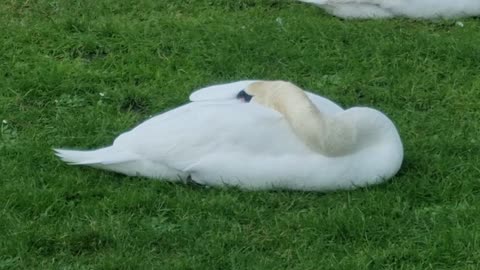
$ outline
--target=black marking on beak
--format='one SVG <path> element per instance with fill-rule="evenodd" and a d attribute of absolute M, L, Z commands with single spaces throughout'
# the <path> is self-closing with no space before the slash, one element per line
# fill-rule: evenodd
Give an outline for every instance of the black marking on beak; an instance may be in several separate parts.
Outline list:
<path fill-rule="evenodd" d="M 241 90 L 237 95 L 237 99 L 243 100 L 248 103 L 249 102 L 250 102 L 253 96 L 248 94 L 243 90 Z"/>

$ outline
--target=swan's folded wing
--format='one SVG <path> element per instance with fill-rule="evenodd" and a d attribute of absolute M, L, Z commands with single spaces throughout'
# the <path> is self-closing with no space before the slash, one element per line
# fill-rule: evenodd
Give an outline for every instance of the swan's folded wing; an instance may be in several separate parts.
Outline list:
<path fill-rule="evenodd" d="M 121 135 L 114 141 L 114 147 L 126 150 L 153 162 L 157 162 L 181 171 L 187 170 L 205 158 L 212 155 L 240 155 L 245 156 L 254 155 L 275 156 L 288 153 L 294 153 L 299 150 L 304 151 L 305 147 L 296 138 L 281 115 L 275 111 L 266 109 L 261 106 L 250 104 L 212 104 L 201 102 L 193 102 L 168 113 L 168 117 L 161 116 L 153 117 L 132 130 Z"/>
<path fill-rule="evenodd" d="M 240 91 L 245 89 L 247 86 L 256 81 L 257 80 L 245 80 L 231 83 L 215 85 L 210 86 L 199 89 L 192 93 L 189 98 L 192 102 L 207 101 L 220 101 L 235 100 L 237 95 Z"/>

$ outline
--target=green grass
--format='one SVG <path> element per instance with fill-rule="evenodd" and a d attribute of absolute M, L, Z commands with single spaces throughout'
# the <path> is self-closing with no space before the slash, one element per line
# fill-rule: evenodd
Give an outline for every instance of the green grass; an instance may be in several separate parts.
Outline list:
<path fill-rule="evenodd" d="M 7 120 L 1 124 L 0 155 L 0 269 L 478 269 L 480 265 L 480 162 L 479 154 L 480 107 L 480 20 L 463 19 L 464 27 L 456 26 L 454 20 L 429 22 L 400 19 L 384 21 L 344 21 L 327 15 L 315 7 L 286 0 L 187 0 L 181 1 L 139 0 L 6 0 L 0 2 L 0 120 Z M 88 148 L 109 144 L 115 136 L 151 115 L 187 102 L 191 90 L 210 84 L 249 78 L 289 80 L 347 106 L 366 105 L 385 111 L 397 125 L 405 145 L 405 161 L 400 173 L 391 182 L 366 189 L 326 194 L 293 192 L 246 192 L 233 189 L 212 189 L 128 177 L 92 169 L 66 166 L 53 156 L 51 148 L 65 146 Z"/>

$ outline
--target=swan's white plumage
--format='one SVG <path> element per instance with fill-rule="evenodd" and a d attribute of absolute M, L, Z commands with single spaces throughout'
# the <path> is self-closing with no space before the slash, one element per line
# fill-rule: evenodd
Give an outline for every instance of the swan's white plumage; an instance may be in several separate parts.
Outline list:
<path fill-rule="evenodd" d="M 56 150 L 58 156 L 68 163 L 75 165 L 88 165 L 129 175 L 138 175 L 175 181 L 189 178 L 198 183 L 213 186 L 230 185 L 248 189 L 261 189 L 280 188 L 321 191 L 352 188 L 380 182 L 393 176 L 400 168 L 403 157 L 403 150 L 400 138 L 392 122 L 384 115 L 376 110 L 365 108 L 353 108 L 345 111 L 340 107 L 327 99 L 307 92 L 307 96 L 321 112 L 329 115 L 348 114 L 352 117 L 368 117 L 368 120 L 379 124 L 381 135 L 371 133 L 379 138 L 377 144 L 367 143 L 352 154 L 338 157 L 327 157 L 311 150 L 294 134 L 284 117 L 276 111 L 253 102 L 245 103 L 235 98 L 236 94 L 255 81 L 243 81 L 234 83 L 218 85 L 200 89 L 191 95 L 192 102 L 149 119 L 133 129 L 120 135 L 114 142 L 112 146 L 91 151 Z"/>
<path fill-rule="evenodd" d="M 450 18 L 459 17 L 480 16 L 480 0 L 300 0 L 298 1 L 314 4 L 324 9 L 328 12 L 336 16 L 344 18 L 357 19 L 375 18 L 404 17 L 427 19 L 434 18 Z"/>

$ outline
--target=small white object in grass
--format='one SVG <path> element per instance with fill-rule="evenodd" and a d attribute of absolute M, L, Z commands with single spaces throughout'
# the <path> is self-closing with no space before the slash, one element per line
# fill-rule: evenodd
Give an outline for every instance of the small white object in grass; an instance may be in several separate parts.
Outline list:
<path fill-rule="evenodd" d="M 101 92 L 98 94 L 102 97 L 104 97 L 106 95 L 102 92 Z"/>
<path fill-rule="evenodd" d="M 7 124 L 8 122 L 8 121 L 4 119 L 3 121 L 2 119 L 2 122 L 3 124 Z"/>
<path fill-rule="evenodd" d="M 459 21 L 458 22 L 457 20 L 456 25 L 460 27 L 464 27 L 464 26 L 463 22 Z"/>
<path fill-rule="evenodd" d="M 282 18 L 278 17 L 277 16 L 276 21 L 280 26 L 283 26 L 283 22 Z"/>

